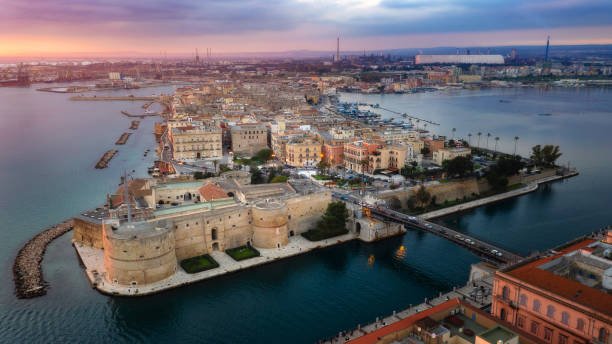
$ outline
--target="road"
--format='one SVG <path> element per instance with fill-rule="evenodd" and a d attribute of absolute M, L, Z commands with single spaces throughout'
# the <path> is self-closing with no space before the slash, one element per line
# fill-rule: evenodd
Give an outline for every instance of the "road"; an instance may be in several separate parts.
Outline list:
<path fill-rule="evenodd" d="M 358 197 L 350 193 L 343 194 L 333 190 L 332 196 L 337 199 L 367 207 L 373 214 L 385 219 L 401 223 L 408 227 L 429 232 L 468 249 L 477 255 L 496 265 L 505 264 L 513 264 L 523 259 L 524 257 L 472 236 L 454 230 L 432 222 L 427 221 L 418 216 L 412 216 L 395 211 L 384 206 L 375 206 L 369 205 L 364 202 Z"/>

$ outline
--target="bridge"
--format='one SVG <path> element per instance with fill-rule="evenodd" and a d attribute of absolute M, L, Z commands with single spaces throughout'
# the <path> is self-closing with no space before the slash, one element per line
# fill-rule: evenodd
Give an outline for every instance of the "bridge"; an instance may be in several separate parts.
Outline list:
<path fill-rule="evenodd" d="M 365 205 L 359 198 L 351 195 L 346 195 L 340 198 L 344 201 L 358 204 L 370 210 L 371 214 L 377 218 L 391 221 L 401 223 L 407 227 L 428 232 L 466 248 L 478 256 L 496 265 L 513 264 L 525 258 L 524 257 L 478 238 L 426 220 L 418 216 L 412 216 L 398 212 L 386 207 Z M 338 194 L 332 193 L 334 197 L 338 198 Z"/>

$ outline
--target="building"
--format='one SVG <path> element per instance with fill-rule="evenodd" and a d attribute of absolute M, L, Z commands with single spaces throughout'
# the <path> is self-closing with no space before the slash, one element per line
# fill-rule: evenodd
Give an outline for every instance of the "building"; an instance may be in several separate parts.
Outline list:
<path fill-rule="evenodd" d="M 322 144 L 318 141 L 309 137 L 304 137 L 300 138 L 296 138 L 286 144 L 286 164 L 295 167 L 314 167 L 322 160 Z"/>
<path fill-rule="evenodd" d="M 441 166 L 445 160 L 452 160 L 457 157 L 462 156 L 467 157 L 471 155 L 471 148 L 444 148 L 433 152 L 433 162 L 436 164 Z"/>
<path fill-rule="evenodd" d="M 612 235 L 606 242 L 580 239 L 553 250 L 543 256 L 534 258 L 496 272 L 494 281 L 492 314 L 502 321 L 527 331 L 547 343 L 572 344 L 584 344 L 589 343 L 608 344 L 612 343 L 611 333 L 612 327 Z"/>
<path fill-rule="evenodd" d="M 370 155 L 376 151 L 379 147 L 383 147 L 379 144 L 374 142 L 362 141 L 353 141 L 355 142 L 345 143 L 344 146 L 344 169 L 351 170 L 359 173 L 372 172 L 369 169 L 369 159 Z M 367 164 L 362 163 L 364 160 Z"/>
<path fill-rule="evenodd" d="M 433 344 L 453 343 L 460 344 L 516 344 L 520 343 L 527 344 L 535 344 L 540 342 L 535 337 L 519 329 L 500 322 L 489 314 L 470 304 L 457 299 L 453 299 L 388 325 L 382 324 L 380 328 L 348 341 L 345 343 L 354 344 L 428 343 Z"/>
<path fill-rule="evenodd" d="M 443 55 L 421 55 L 423 54 L 415 56 L 415 64 L 504 64 L 504 59 L 502 55 L 461 55 L 457 54 Z"/>
<path fill-rule="evenodd" d="M 195 160 L 209 158 L 215 158 L 222 157 L 222 132 L 220 128 L 216 127 L 198 126 L 191 125 L 189 126 L 177 127 L 170 129 L 170 138 L 172 145 L 174 159 L 183 161 L 188 160 Z"/>
<path fill-rule="evenodd" d="M 431 138 L 428 137 L 423 140 L 425 148 L 426 146 L 429 150 L 431 155 L 433 155 L 433 153 L 445 148 L 445 142 L 444 138 L 439 137 L 435 137 Z"/>
<path fill-rule="evenodd" d="M 258 248 L 279 248 L 287 245 L 289 238 L 311 229 L 324 213 L 331 200 L 331 192 L 304 180 L 297 180 L 284 183 L 249 185 L 240 171 L 232 171 L 212 181 L 177 181 L 158 183 L 152 179 L 147 180 L 148 192 L 145 196 L 130 195 L 130 199 L 144 200 L 153 211 L 153 217 L 140 221 L 129 222 L 121 216 L 109 216 L 103 211 L 78 215 L 72 240 L 77 244 L 87 246 L 103 255 L 104 271 L 98 272 L 105 283 L 138 287 L 157 282 L 174 275 L 180 268 L 179 263 L 186 259 L 245 245 L 252 245 Z"/>
<path fill-rule="evenodd" d="M 245 154 L 250 156 L 254 155 L 261 150 L 268 148 L 268 130 L 263 124 L 241 124 L 240 125 L 232 126 L 230 130 L 231 132 L 231 143 L 232 151 L 236 154 Z"/>
<path fill-rule="evenodd" d="M 385 146 L 369 155 L 369 171 L 373 172 L 380 169 L 387 169 L 398 170 L 404 167 L 407 161 L 409 161 L 413 155 L 412 146 L 402 144 L 392 145 Z"/>
<path fill-rule="evenodd" d="M 344 141 L 334 140 L 323 144 L 322 148 L 323 160 L 327 163 L 332 167 L 343 166 L 343 159 Z"/>

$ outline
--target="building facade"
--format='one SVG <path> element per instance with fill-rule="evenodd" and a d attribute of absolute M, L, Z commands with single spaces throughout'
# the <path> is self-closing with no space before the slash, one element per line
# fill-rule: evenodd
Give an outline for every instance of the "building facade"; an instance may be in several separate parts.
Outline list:
<path fill-rule="evenodd" d="M 311 138 L 299 138 L 291 141 L 286 144 L 286 164 L 295 167 L 307 167 L 314 168 L 322 159 L 321 152 L 322 146 L 320 142 Z"/>
<path fill-rule="evenodd" d="M 222 157 L 222 133 L 221 129 L 217 127 L 196 126 L 192 126 L 175 127 L 170 130 L 170 137 L 172 145 L 174 159 L 183 161 L 188 160 L 195 160 L 209 158 L 215 158 Z"/>
<path fill-rule="evenodd" d="M 241 124 L 240 125 L 232 126 L 230 130 L 231 134 L 231 145 L 233 153 L 244 154 L 251 156 L 255 154 L 260 150 L 268 148 L 268 130 L 263 124 Z"/>
<path fill-rule="evenodd" d="M 459 156 L 463 156 L 467 157 L 471 155 L 471 148 L 444 148 L 433 152 L 433 162 L 438 165 L 442 165 L 443 161 L 448 160 L 452 160 Z"/>
<path fill-rule="evenodd" d="M 612 317 L 612 244 L 590 240 L 579 241 L 554 250 L 552 254 L 530 260 L 497 272 L 494 281 L 492 314 L 502 321 L 509 323 L 530 333 L 546 343 L 571 344 L 584 344 L 588 343 L 611 344 Z"/>

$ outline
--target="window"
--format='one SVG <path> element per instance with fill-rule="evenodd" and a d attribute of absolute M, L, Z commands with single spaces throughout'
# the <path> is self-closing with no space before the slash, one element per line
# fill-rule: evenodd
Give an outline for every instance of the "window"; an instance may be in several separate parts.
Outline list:
<path fill-rule="evenodd" d="M 551 318 L 554 318 L 555 310 L 554 306 L 550 305 L 548 306 L 547 307 L 547 316 Z"/>
<path fill-rule="evenodd" d="M 609 333 L 607 329 L 603 327 L 601 327 L 599 331 L 598 340 L 603 343 L 606 343 L 608 339 Z"/>
<path fill-rule="evenodd" d="M 533 321 L 531 323 L 531 327 L 530 331 L 535 335 L 537 335 L 538 331 L 539 325 L 537 322 Z"/>
<path fill-rule="evenodd" d="M 517 326 L 521 328 L 524 328 L 525 324 L 525 317 L 521 316 L 518 316 L 517 319 Z"/>
<path fill-rule="evenodd" d="M 569 323 L 569 314 L 567 312 L 563 311 L 562 313 L 561 322 L 566 325 L 570 324 Z"/>
<path fill-rule="evenodd" d="M 568 342 L 568 336 L 561 334 L 559 334 L 559 338 L 558 343 L 561 344 L 567 344 Z"/>
<path fill-rule="evenodd" d="M 508 300 L 509 298 L 509 288 L 506 286 L 505 285 L 502 289 L 502 297 L 504 300 Z"/>
<path fill-rule="evenodd" d="M 551 341 L 552 340 L 553 330 L 549 328 L 545 327 L 544 330 L 544 340 L 549 341 Z"/>
<path fill-rule="evenodd" d="M 540 312 L 540 305 L 541 305 L 539 300 L 534 300 L 533 303 L 533 311 L 538 312 Z"/>
<path fill-rule="evenodd" d="M 520 305 L 523 306 L 527 306 L 528 299 L 527 296 L 528 295 L 522 294 L 520 296 Z"/>
<path fill-rule="evenodd" d="M 580 317 L 577 321 L 577 324 L 576 329 L 580 331 L 584 331 L 584 327 L 585 323 L 583 319 L 581 318 Z"/>

